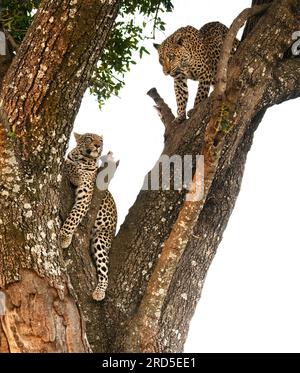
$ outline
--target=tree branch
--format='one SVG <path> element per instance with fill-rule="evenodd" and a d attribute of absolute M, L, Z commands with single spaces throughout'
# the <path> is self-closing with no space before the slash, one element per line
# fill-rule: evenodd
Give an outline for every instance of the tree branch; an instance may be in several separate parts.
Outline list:
<path fill-rule="evenodd" d="M 230 216 L 234 207 L 241 185 L 247 154 L 251 147 L 254 133 L 263 116 L 264 112 L 254 118 L 248 126 L 244 137 L 230 163 L 226 162 L 219 162 L 218 170 L 212 185 L 205 205 L 199 217 L 187 246 L 174 273 L 170 287 L 164 303 L 159 332 L 156 337 L 157 343 L 161 352 L 178 352 L 183 351 L 184 345 L 188 332 L 188 326 L 193 315 L 201 294 L 209 267 L 215 255 Z M 172 315 L 176 313 L 175 321 Z"/>
<path fill-rule="evenodd" d="M 235 39 L 237 34 L 240 29 L 251 16 L 257 15 L 265 11 L 269 6 L 269 4 L 265 4 L 256 6 L 252 8 L 246 8 L 235 18 L 230 27 L 223 44 L 220 57 L 218 64 L 216 76 L 216 85 L 215 89 L 212 94 L 215 101 L 214 105 L 219 105 L 223 98 L 226 89 L 227 83 L 227 73 L 229 60 L 231 55 Z M 215 107 L 213 107 L 213 112 L 216 112 Z"/>
<path fill-rule="evenodd" d="M 140 335 L 142 351 L 155 352 L 156 348 L 154 342 L 159 326 L 159 322 L 163 305 L 174 274 L 177 266 L 186 247 L 199 215 L 204 206 L 208 194 L 218 167 L 218 162 L 221 155 L 225 137 L 227 130 L 223 128 L 219 122 L 226 121 L 231 128 L 234 124 L 234 119 L 230 125 L 229 123 L 227 110 L 221 106 L 223 101 L 227 83 L 227 68 L 234 41 L 237 33 L 249 17 L 265 10 L 267 6 L 262 6 L 244 10 L 233 22 L 225 39 L 217 72 L 217 82 L 215 91 L 213 94 L 213 111 L 205 133 L 205 140 L 203 148 L 200 154 L 204 154 L 204 194 L 200 201 L 199 198 L 193 201 L 184 201 L 183 205 L 175 222 L 168 238 L 164 243 L 160 256 L 152 273 L 143 299 L 141 303 L 134 322 L 138 327 Z M 203 182 L 197 166 L 189 191 L 194 191 L 199 190 L 199 183 Z M 166 106 L 158 94 L 154 91 L 153 97 L 164 107 Z"/>
<path fill-rule="evenodd" d="M 242 42 L 253 29 L 260 17 L 257 15 L 258 16 L 254 16 L 249 19 L 248 20 L 243 33 L 242 38 Z M 272 3 L 273 0 L 252 0 L 251 8 L 252 7 L 257 6 L 265 4 L 269 4 Z"/>
<path fill-rule="evenodd" d="M 274 70 L 272 74 L 272 79 L 269 84 L 265 94 L 265 100 L 271 103 L 270 106 L 281 103 L 281 102 L 300 97 L 300 58 L 292 58 L 287 60 L 283 60 Z"/>
<path fill-rule="evenodd" d="M 174 127 L 174 123 L 172 124 L 173 120 L 174 122 L 175 117 L 168 105 L 165 102 L 161 97 L 157 91 L 156 88 L 151 88 L 147 93 L 147 95 L 153 99 L 156 105 L 154 107 L 157 111 L 159 115 L 159 116 L 163 123 L 165 127 L 165 137 L 168 137 L 169 134 L 172 127 L 173 128 Z"/>

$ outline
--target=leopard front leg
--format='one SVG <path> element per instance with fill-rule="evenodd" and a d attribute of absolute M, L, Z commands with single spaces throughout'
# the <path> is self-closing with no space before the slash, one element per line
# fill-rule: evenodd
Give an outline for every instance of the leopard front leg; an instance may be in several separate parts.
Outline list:
<path fill-rule="evenodd" d="M 181 76 L 174 78 L 174 87 L 177 105 L 177 118 L 173 121 L 176 123 L 180 123 L 186 119 L 186 109 L 188 98 L 188 91 L 187 80 L 184 76 Z"/>
<path fill-rule="evenodd" d="M 76 192 L 76 196 L 75 203 L 69 215 L 63 225 L 60 231 L 60 239 L 61 247 L 66 248 L 70 246 L 73 236 L 74 232 L 86 214 L 89 208 L 92 199 L 93 191 L 93 184 L 91 183 L 85 182 L 77 188 Z"/>
<path fill-rule="evenodd" d="M 78 164 L 75 163 L 68 159 L 65 162 L 65 170 L 68 177 L 68 178 L 73 185 L 78 187 L 82 182 L 80 174 L 80 170 L 78 168 Z"/>
<path fill-rule="evenodd" d="M 194 112 L 196 107 L 205 99 L 208 97 L 210 87 L 211 83 L 211 79 L 209 78 L 204 78 L 200 80 L 198 85 L 197 94 L 194 103 L 194 108 L 188 111 L 188 117 L 191 117 Z"/>

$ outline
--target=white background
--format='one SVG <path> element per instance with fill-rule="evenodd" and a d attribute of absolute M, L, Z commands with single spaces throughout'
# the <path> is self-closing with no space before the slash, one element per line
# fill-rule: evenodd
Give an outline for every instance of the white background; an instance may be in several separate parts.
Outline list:
<path fill-rule="evenodd" d="M 300 330 L 300 303 L 299 296 L 300 274 L 299 214 L 300 208 L 299 146 L 300 132 L 299 99 L 269 109 L 256 133 L 253 145 L 249 155 L 241 191 L 234 211 L 207 277 L 202 296 L 191 324 L 189 335 L 185 348 L 185 352 L 300 352 L 299 340 Z M 162 151 L 163 143 L 163 127 L 153 107 L 153 102 L 145 93 L 154 86 L 175 112 L 175 106 L 172 78 L 164 76 L 155 51 L 150 42 L 147 46 L 152 54 L 139 61 L 126 78 L 126 86 L 122 91 L 119 98 L 111 98 L 100 113 L 95 99 L 86 95 L 76 121 L 75 132 L 95 132 L 104 135 L 105 151 L 112 150 L 121 161 L 110 188 L 116 200 L 119 214 L 119 225 L 123 221 L 143 182 L 144 175 L 151 169 Z M 228 26 L 239 12 L 250 5 L 250 0 L 229 1 L 215 0 L 204 1 L 194 0 L 173 0 L 175 11 L 163 17 L 167 23 L 166 33 L 157 35 L 156 42 L 160 42 L 178 28 L 189 24 L 199 28 L 205 23 L 218 20 Z"/>

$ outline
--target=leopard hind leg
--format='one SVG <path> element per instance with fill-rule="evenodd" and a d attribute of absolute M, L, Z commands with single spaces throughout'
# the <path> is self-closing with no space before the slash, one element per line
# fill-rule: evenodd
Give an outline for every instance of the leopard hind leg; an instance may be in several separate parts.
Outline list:
<path fill-rule="evenodd" d="M 103 231 L 96 231 L 94 236 L 91 242 L 91 251 L 92 255 L 95 265 L 97 274 L 97 278 L 98 282 L 96 287 L 92 294 L 93 300 L 100 301 L 104 299 L 108 283 L 108 256 L 111 245 L 111 237 L 109 232 Z"/>
<path fill-rule="evenodd" d="M 105 294 L 108 284 L 108 273 L 109 253 L 112 243 L 112 241 L 115 235 L 117 220 L 117 211 L 114 199 L 110 192 L 107 190 L 104 197 L 97 215 L 93 229 L 90 248 L 96 269 L 98 282 L 92 296 L 94 300 L 100 301 L 105 298 Z"/>

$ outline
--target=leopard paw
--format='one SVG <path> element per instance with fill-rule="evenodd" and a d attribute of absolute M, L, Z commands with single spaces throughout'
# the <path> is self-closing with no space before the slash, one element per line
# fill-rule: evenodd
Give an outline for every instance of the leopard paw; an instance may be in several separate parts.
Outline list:
<path fill-rule="evenodd" d="M 66 235 L 65 233 L 61 232 L 60 237 L 60 244 L 63 249 L 65 249 L 69 247 L 72 241 L 72 235 Z"/>
<path fill-rule="evenodd" d="M 105 297 L 105 291 L 101 289 L 98 288 L 100 287 L 96 287 L 96 288 L 93 293 L 92 296 L 92 298 L 96 301 L 100 301 L 104 299 Z"/>

